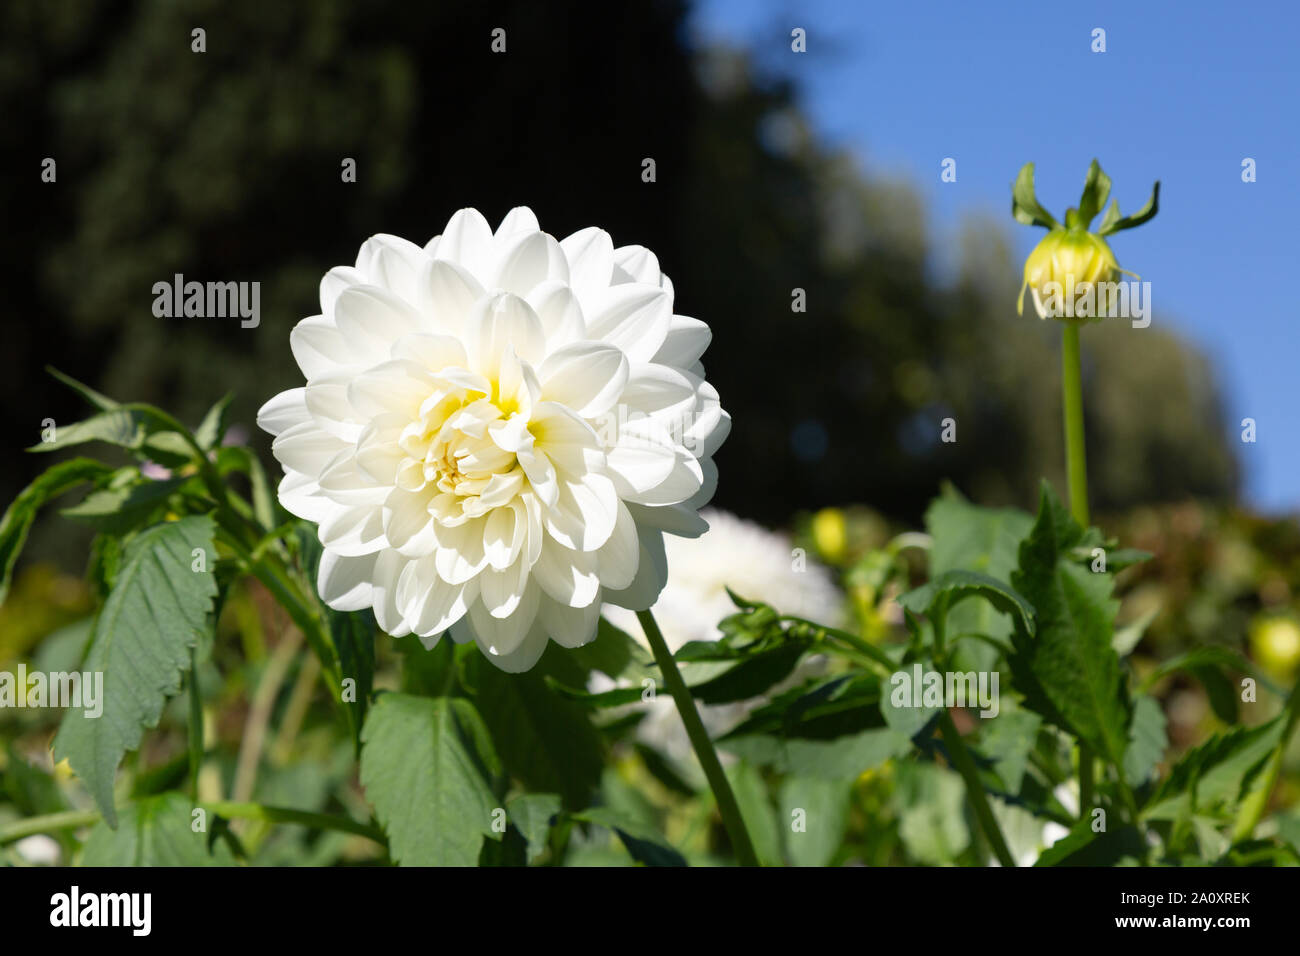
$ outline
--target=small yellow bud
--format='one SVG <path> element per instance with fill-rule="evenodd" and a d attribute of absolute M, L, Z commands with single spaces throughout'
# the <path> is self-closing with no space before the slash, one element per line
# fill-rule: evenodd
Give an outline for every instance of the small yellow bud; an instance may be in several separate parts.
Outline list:
<path fill-rule="evenodd" d="M 826 508 L 817 512 L 812 518 L 811 529 L 814 542 L 822 558 L 832 564 L 837 564 L 845 558 L 847 549 L 847 525 L 844 513 L 839 508 Z"/>
<path fill-rule="evenodd" d="M 1029 288 L 1040 317 L 1073 318 L 1097 318 L 1106 314 L 1103 308 L 1082 304 L 1090 294 L 1094 303 L 1106 304 L 1105 290 L 1099 284 L 1116 283 L 1121 271 L 1113 252 L 1101 236 L 1078 229 L 1068 229 L 1061 227 L 1050 231 L 1026 259 L 1017 313 L 1023 314 L 1023 299 L 1025 288 Z"/>
<path fill-rule="evenodd" d="M 1258 617 L 1250 626 L 1250 643 L 1253 657 L 1269 672 L 1284 679 L 1289 679 L 1300 663 L 1300 627 L 1290 616 Z"/>

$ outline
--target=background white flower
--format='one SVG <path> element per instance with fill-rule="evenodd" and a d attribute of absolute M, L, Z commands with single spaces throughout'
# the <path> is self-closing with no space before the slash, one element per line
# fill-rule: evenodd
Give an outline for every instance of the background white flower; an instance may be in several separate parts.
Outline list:
<path fill-rule="evenodd" d="M 828 569 L 811 561 L 796 571 L 790 538 L 724 511 L 708 508 L 702 513 L 710 529 L 696 540 L 669 538 L 666 547 L 669 569 L 668 582 L 652 609 L 669 648 L 674 653 L 688 642 L 721 639 L 717 623 L 737 610 L 725 590 L 729 587 L 740 596 L 770 604 L 780 612 L 831 626 L 842 624 L 844 612 L 843 597 Z M 684 766 L 693 766 L 693 751 L 670 695 L 666 693 L 638 706 L 647 712 L 637 728 L 638 739 L 661 750 Z M 791 675 L 762 697 L 734 703 L 698 706 L 711 737 L 718 737 L 735 727 L 770 695 L 797 684 L 821 671 L 822 659 L 805 657 Z M 612 605 L 604 608 L 605 618 L 649 648 L 635 612 Z M 615 686 L 605 675 L 596 675 L 589 689 L 597 693 Z"/>
<path fill-rule="evenodd" d="M 338 611 L 372 607 L 379 625 L 392 635 L 418 634 L 430 648 L 446 630 L 459 642 L 473 639 L 496 666 L 516 672 L 533 666 L 550 638 L 570 647 L 592 639 L 602 602 L 643 609 L 654 602 L 666 580 L 664 533 L 696 537 L 707 527 L 696 510 L 712 496 L 717 480 L 712 458 L 731 425 L 699 361 L 711 337 L 704 322 L 673 313 L 673 286 L 649 249 L 614 245 L 605 231 L 588 227 L 560 241 L 541 231 L 531 210 L 513 209 L 494 233 L 477 210 L 463 209 L 424 248 L 394 236 L 377 235 L 362 245 L 355 266 L 331 269 L 321 282 L 321 314 L 299 322 L 290 343 L 308 384 L 273 397 L 258 414 L 261 427 L 276 436 L 272 449 L 284 470 L 279 499 L 291 513 L 317 523 L 324 552 L 317 584 L 323 600 Z"/>

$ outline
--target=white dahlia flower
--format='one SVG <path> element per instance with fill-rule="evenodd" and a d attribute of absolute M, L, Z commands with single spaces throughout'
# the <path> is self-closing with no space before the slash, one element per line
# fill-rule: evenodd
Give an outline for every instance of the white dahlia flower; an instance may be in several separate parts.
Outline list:
<path fill-rule="evenodd" d="M 666 550 L 670 570 L 667 583 L 653 609 L 668 648 L 675 653 L 688 642 L 719 640 L 722 636 L 717 623 L 737 610 L 727 593 L 727 587 L 740 596 L 770 604 L 777 611 L 834 627 L 844 622 L 844 598 L 826 567 L 795 559 L 790 538 L 723 510 L 707 509 L 702 513 L 709 530 L 696 540 L 668 539 Z M 636 731 L 640 741 L 659 748 L 682 765 L 691 765 L 693 752 L 670 695 L 663 694 L 648 702 L 629 706 L 646 712 Z M 762 697 L 732 703 L 697 706 L 711 737 L 719 737 L 740 724 L 749 713 L 770 697 L 824 671 L 824 659 L 806 656 L 791 674 Z M 635 613 L 609 605 L 604 610 L 609 621 L 649 648 Z M 621 685 L 597 673 L 587 688 L 598 693 Z M 684 674 L 690 680 L 689 664 Z"/>
<path fill-rule="evenodd" d="M 592 640 L 603 602 L 641 610 L 654 603 L 666 580 L 664 533 L 696 537 L 708 527 L 696 510 L 713 495 L 717 471 L 711 459 L 731 426 L 699 360 L 711 337 L 704 322 L 673 313 L 674 291 L 653 253 L 639 245 L 615 248 L 608 234 L 593 226 L 559 240 L 542 231 L 532 211 L 516 207 L 494 233 L 477 210 L 463 209 L 424 248 L 390 235 L 374 236 L 362 245 L 355 266 L 333 268 L 321 282 L 321 314 L 303 320 L 293 329 L 290 346 L 308 384 L 273 397 L 258 413 L 285 474 L 277 492 L 287 511 L 317 524 L 324 551 L 317 584 L 322 600 L 336 610 L 373 609 L 380 628 L 397 637 L 414 632 L 431 648 L 445 631 L 458 643 L 473 639 L 498 668 L 521 672 L 536 663 L 550 638 L 570 648 Z"/>

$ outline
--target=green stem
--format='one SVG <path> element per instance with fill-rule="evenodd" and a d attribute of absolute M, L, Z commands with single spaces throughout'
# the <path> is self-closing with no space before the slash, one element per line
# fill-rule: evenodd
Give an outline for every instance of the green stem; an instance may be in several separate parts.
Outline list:
<path fill-rule="evenodd" d="M 205 749 L 202 702 L 197 665 L 197 650 L 191 647 L 190 651 L 188 736 L 189 744 L 189 771 L 192 796 L 196 801 L 199 797 L 199 782 L 200 770 Z"/>
<path fill-rule="evenodd" d="M 247 819 L 270 823 L 295 824 L 315 829 L 332 830 L 362 836 L 381 844 L 387 844 L 384 835 L 378 828 L 344 817 L 310 812 L 249 802 L 214 802 L 201 805 L 217 815 L 234 819 Z"/>
<path fill-rule="evenodd" d="M 1063 324 L 1062 377 L 1063 417 L 1070 512 L 1076 522 L 1085 529 L 1090 525 L 1088 502 L 1080 353 L 1079 325 L 1068 322 Z M 1094 760 L 1091 747 L 1081 741 L 1078 750 L 1078 769 L 1080 784 L 1080 819 L 1087 819 L 1094 801 Z"/>
<path fill-rule="evenodd" d="M 955 768 L 963 778 L 969 802 L 984 835 L 1002 866 L 1012 868 L 1016 865 L 991 809 L 986 791 L 979 777 L 977 768 L 947 710 L 943 709 L 940 715 L 940 727 L 944 741 Z"/>
<path fill-rule="evenodd" d="M 1245 840 L 1252 836 L 1268 805 L 1270 795 L 1280 774 L 1290 739 L 1300 718 L 1300 681 L 1297 681 L 1287 701 L 1287 719 L 1283 732 L 1274 752 L 1269 759 L 1260 785 L 1251 791 L 1242 802 L 1234 826 L 1232 836 L 1234 842 Z"/>
<path fill-rule="evenodd" d="M 99 821 L 100 815 L 98 811 L 67 811 L 24 819 L 4 826 L 0 826 L 0 847 L 30 836 L 79 828 L 91 825 Z"/>
<path fill-rule="evenodd" d="M 1089 516 L 1080 355 L 1079 326 L 1068 322 L 1063 328 L 1062 379 L 1063 413 L 1070 511 L 1076 522 L 1086 529 L 1089 524 Z"/>
<path fill-rule="evenodd" d="M 712 790 L 737 859 L 744 866 L 758 866 L 759 862 L 735 797 L 691 695 L 678 669 L 675 661 L 651 612 L 647 610 L 637 612 L 638 619 L 644 631 L 665 682 L 673 698 L 693 748 Z"/>

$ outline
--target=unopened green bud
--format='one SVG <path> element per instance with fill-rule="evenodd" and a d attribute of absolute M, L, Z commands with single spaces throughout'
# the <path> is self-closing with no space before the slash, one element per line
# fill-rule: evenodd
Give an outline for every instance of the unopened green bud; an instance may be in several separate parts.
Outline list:
<path fill-rule="evenodd" d="M 1030 254 L 1025 263 L 1023 282 L 1018 303 L 1018 312 L 1022 314 L 1025 288 L 1029 289 L 1040 317 L 1073 315 L 1075 310 L 1063 308 L 1063 303 L 1077 301 L 1098 284 L 1116 282 L 1121 272 L 1112 250 L 1101 236 L 1078 229 L 1061 228 L 1052 229 Z"/>

